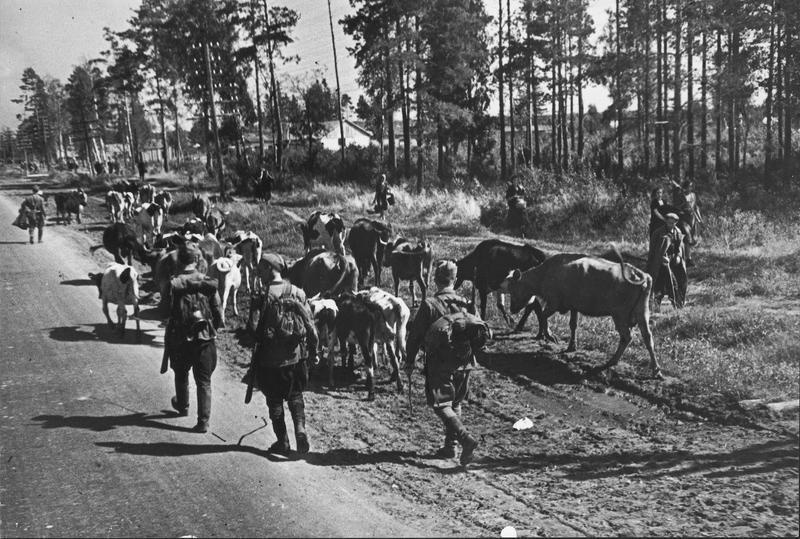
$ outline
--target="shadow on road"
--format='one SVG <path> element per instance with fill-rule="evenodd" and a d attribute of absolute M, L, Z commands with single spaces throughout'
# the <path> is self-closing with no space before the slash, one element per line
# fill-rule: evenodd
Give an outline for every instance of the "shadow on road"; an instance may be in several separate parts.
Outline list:
<path fill-rule="evenodd" d="M 24 245 L 30 243 L 27 241 L 0 241 L 0 245 Z"/>
<path fill-rule="evenodd" d="M 615 452 L 584 456 L 572 453 L 517 455 L 510 457 L 497 457 L 487 456 L 479 459 L 474 466 L 496 472 L 514 473 L 522 470 L 541 469 L 556 467 L 562 470 L 565 478 L 575 481 L 596 480 L 631 475 L 644 480 L 649 480 L 695 474 L 701 474 L 708 478 L 735 477 L 767 473 L 785 469 L 797 469 L 799 452 L 796 440 L 784 439 L 754 445 L 727 452 L 693 454 L 687 451 L 665 451 Z"/>
<path fill-rule="evenodd" d="M 156 337 L 143 329 L 140 342 L 136 340 L 135 323 L 129 320 L 126 324 L 125 334 L 121 337 L 116 329 L 109 327 L 107 323 L 86 324 L 82 325 L 56 327 L 48 329 L 50 338 L 57 341 L 67 342 L 100 341 L 110 343 L 125 343 L 146 345 L 158 348 L 160 348 L 164 345 L 155 342 Z"/>
<path fill-rule="evenodd" d="M 142 412 L 136 412 L 128 414 L 113 416 L 78 416 L 42 415 L 32 418 L 33 421 L 41 421 L 44 429 L 63 428 L 73 428 L 90 430 L 98 432 L 110 431 L 120 427 L 137 427 L 154 428 L 173 431 L 191 432 L 191 427 L 184 427 L 163 423 L 156 420 L 177 417 L 174 413 L 166 412 L 156 415 L 149 415 Z"/>
<path fill-rule="evenodd" d="M 89 286 L 95 284 L 89 279 L 72 279 L 66 280 L 60 282 L 61 285 L 74 286 Z"/>
<path fill-rule="evenodd" d="M 580 384 L 585 378 L 582 367 L 577 364 L 568 364 L 549 353 L 539 352 L 528 352 L 494 353 L 487 352 L 480 355 L 479 363 L 486 368 L 507 376 L 524 376 L 531 380 L 547 386 L 558 384 Z"/>

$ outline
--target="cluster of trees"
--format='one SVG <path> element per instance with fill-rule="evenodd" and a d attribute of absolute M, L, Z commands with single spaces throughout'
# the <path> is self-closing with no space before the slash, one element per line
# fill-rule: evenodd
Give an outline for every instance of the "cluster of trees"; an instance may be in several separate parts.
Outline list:
<path fill-rule="evenodd" d="M 589 0 L 350 0 L 351 13 L 340 22 L 356 44 L 349 51 L 355 58 L 363 91 L 356 106 L 357 114 L 387 147 L 382 159 L 391 175 L 415 178 L 420 190 L 428 173 L 447 183 L 455 178 L 506 179 L 524 167 L 558 171 L 592 169 L 610 174 L 663 172 L 691 178 L 713 172 L 731 173 L 748 166 L 764 166 L 765 179 L 794 165 L 793 134 L 800 84 L 796 74 L 800 56 L 800 3 L 783 0 L 616 0 L 596 40 L 596 23 L 588 14 Z M 124 31 L 105 30 L 109 48 L 101 58 L 75 68 L 66 85 L 25 70 L 20 99 L 27 112 L 17 131 L 17 139 L 46 160 L 66 156 L 67 136 L 76 152 L 88 161 L 105 161 L 103 141 L 123 143 L 134 157 L 156 130 L 165 171 L 169 169 L 168 146 L 179 160 L 189 140 L 205 148 L 208 168 L 222 143 L 235 147 L 237 160 L 249 163 L 244 141 L 244 128 L 257 127 L 259 138 L 258 158 L 282 169 L 288 136 L 307 142 L 307 166 L 313 169 L 323 122 L 335 119 L 348 96 L 338 96 L 321 77 L 306 85 L 289 85 L 281 67 L 297 59 L 284 54 L 300 15 L 296 11 L 261 0 L 143 0 Z M 607 86 L 613 103 L 603 114 L 584 106 L 584 92 L 591 83 Z M 182 133 L 179 115 L 188 110 L 195 116 L 190 133 Z M 272 156 L 265 156 L 265 128 L 273 134 Z M 485 2 L 496 2 L 498 18 L 488 16 Z M 157 119 L 155 129 L 146 121 L 146 111 Z M 3 133 L 0 140 L 5 148 L 11 134 Z M 215 163 L 221 179 L 222 162 Z"/>

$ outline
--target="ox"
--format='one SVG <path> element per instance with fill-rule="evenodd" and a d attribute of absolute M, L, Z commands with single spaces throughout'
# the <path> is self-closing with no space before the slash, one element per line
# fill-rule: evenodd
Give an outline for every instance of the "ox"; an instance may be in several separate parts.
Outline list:
<path fill-rule="evenodd" d="M 160 205 L 164 210 L 165 215 L 168 215 L 172 204 L 172 197 L 170 193 L 161 189 L 154 197 L 153 202 Z"/>
<path fill-rule="evenodd" d="M 360 291 L 357 295 L 363 297 L 380 309 L 381 316 L 375 319 L 373 358 L 377 359 L 377 345 L 383 345 L 384 351 L 384 357 L 388 355 L 393 370 L 391 380 L 396 381 L 398 393 L 403 390 L 403 384 L 399 372 L 399 365 L 406 360 L 406 350 L 405 346 L 407 325 L 410 318 L 410 310 L 403 300 L 376 287 L 372 287 L 367 290 Z"/>
<path fill-rule="evenodd" d="M 303 237 L 305 252 L 309 252 L 315 244 L 319 244 L 340 254 L 345 254 L 344 249 L 344 232 L 345 228 L 343 219 L 336 213 L 326 213 L 319 211 L 314 211 L 306 222 L 298 224 Z"/>
<path fill-rule="evenodd" d="M 124 213 L 125 203 L 123 193 L 113 190 L 109 190 L 106 195 L 106 206 L 109 212 L 112 223 L 124 222 Z"/>
<path fill-rule="evenodd" d="M 76 219 L 79 224 L 81 223 L 81 214 L 83 207 L 87 205 L 88 201 L 88 196 L 80 187 L 73 191 L 66 193 L 59 193 L 55 194 L 55 198 L 57 222 L 62 223 L 66 220 L 67 224 L 71 223 L 71 214 L 76 214 Z"/>
<path fill-rule="evenodd" d="M 228 297 L 232 297 L 233 310 L 235 317 L 239 315 L 237 303 L 237 294 L 242 282 L 242 278 L 239 266 L 242 259 L 241 254 L 233 253 L 228 257 L 220 257 L 215 260 L 209 265 L 208 276 L 217 280 L 218 284 L 218 291 L 222 300 L 222 324 L 225 325 L 225 314 Z"/>
<path fill-rule="evenodd" d="M 415 247 L 407 240 L 399 237 L 395 242 L 387 245 L 383 262 L 386 267 L 391 266 L 394 283 L 394 294 L 398 295 L 400 280 L 409 280 L 410 291 L 413 307 L 415 304 L 414 281 L 420 285 L 423 301 L 426 297 L 429 277 L 433 260 L 433 253 L 430 244 L 422 242 Z"/>
<path fill-rule="evenodd" d="M 201 219 L 205 219 L 205 218 L 212 206 L 210 199 L 207 195 L 200 195 L 193 192 L 191 202 L 191 210 L 195 216 Z"/>
<path fill-rule="evenodd" d="M 381 286 L 381 271 L 384 254 L 392 232 L 392 228 L 390 224 L 381 221 L 362 218 L 356 221 L 350 229 L 345 242 L 356 262 L 359 272 L 359 286 L 362 286 L 371 266 L 375 274 L 375 286 Z"/>
<path fill-rule="evenodd" d="M 133 255 L 140 256 L 142 248 L 138 241 L 138 237 L 134 228 L 127 224 L 123 223 L 113 223 L 104 230 L 102 238 L 103 244 L 90 247 L 90 252 L 94 253 L 98 249 L 102 247 L 113 255 L 116 263 L 123 264 L 127 259 L 127 264 L 131 265 Z"/>
<path fill-rule="evenodd" d="M 162 207 L 154 203 L 145 203 L 135 211 L 134 220 L 141 228 L 142 232 L 142 242 L 147 245 L 148 236 L 152 239 L 157 235 L 161 235 L 161 230 L 163 223 L 164 212 Z"/>
<path fill-rule="evenodd" d="M 117 313 L 118 321 L 116 325 L 121 337 L 124 337 L 125 327 L 127 316 L 126 305 L 133 305 L 133 318 L 136 323 L 136 340 L 141 341 L 141 333 L 138 302 L 139 296 L 138 275 L 134 267 L 121 264 L 112 264 L 102 273 L 89 273 L 89 278 L 98 286 L 99 297 L 102 301 L 102 310 L 110 327 L 116 327 L 109 315 L 108 304 L 113 303 L 117 305 Z"/>
<path fill-rule="evenodd" d="M 255 270 L 263 250 L 263 242 L 255 233 L 248 231 L 237 230 L 234 235 L 226 240 L 233 245 L 232 249 L 242 257 L 240 267 L 243 273 L 245 288 L 248 293 L 257 288 L 260 281 Z"/>
<path fill-rule="evenodd" d="M 207 213 L 204 219 L 207 231 L 219 238 L 227 225 L 226 221 L 226 217 L 230 212 L 224 212 L 215 207 L 211 207 Z"/>
<path fill-rule="evenodd" d="M 616 365 L 631 340 L 631 327 L 637 324 L 650 357 L 650 366 L 655 377 L 662 377 L 660 368 L 654 352 L 653 338 L 649 325 L 649 297 L 652 286 L 652 277 L 623 262 L 620 255 L 618 263 L 583 254 L 559 254 L 548 258 L 539 265 L 523 272 L 518 269 L 513 270 L 500 286 L 511 294 L 511 308 L 514 313 L 530 302 L 532 296 L 537 295 L 545 304 L 544 314 L 545 324 L 551 314 L 570 312 L 570 340 L 566 352 L 575 351 L 577 347 L 576 336 L 578 313 L 593 317 L 611 316 L 620 337 L 619 345 L 611 359 L 597 370 L 602 370 Z"/>
<path fill-rule="evenodd" d="M 358 288 L 359 271 L 352 256 L 343 255 L 324 250 L 307 261 L 307 265 L 302 275 L 301 287 L 309 298 L 321 293 L 324 297 L 332 297 L 347 291 L 355 294 Z"/>
<path fill-rule="evenodd" d="M 475 304 L 475 291 L 479 293 L 481 302 L 480 309 L 481 318 L 486 321 L 487 297 L 489 292 L 494 292 L 497 306 L 509 327 L 513 327 L 513 321 L 505 309 L 503 292 L 499 287 L 511 270 L 518 269 L 524 271 L 542 263 L 547 257 L 546 253 L 532 246 L 495 239 L 481 241 L 468 255 L 457 261 L 457 278 L 454 288 L 458 289 L 465 280 L 473 282 L 472 303 Z M 522 331 L 531 311 L 536 313 L 539 324 L 539 332 L 535 338 L 557 342 L 556 338 L 550 333 L 540 303 L 534 299 L 526 308 L 515 329 L 517 332 Z"/>
<path fill-rule="evenodd" d="M 139 200 L 141 204 L 149 203 L 153 203 L 154 201 L 155 190 L 153 185 L 145 183 L 139 187 L 138 192 Z"/>

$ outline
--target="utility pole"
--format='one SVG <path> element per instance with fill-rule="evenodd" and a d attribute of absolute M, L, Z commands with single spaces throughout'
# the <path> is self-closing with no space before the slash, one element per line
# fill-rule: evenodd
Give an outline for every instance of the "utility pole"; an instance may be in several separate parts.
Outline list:
<path fill-rule="evenodd" d="M 218 177 L 221 199 L 224 200 L 226 196 L 226 188 L 222 165 L 221 152 L 218 130 L 217 117 L 215 108 L 213 78 L 208 40 L 205 36 L 203 43 L 206 69 L 207 75 L 207 88 L 214 140 L 215 148 L 215 164 Z"/>
<path fill-rule="evenodd" d="M 328 0 L 329 21 L 331 33 L 333 52 L 335 73 L 337 90 L 337 109 L 340 132 L 340 139 L 341 157 L 343 163 L 345 160 L 345 141 L 341 108 L 341 94 L 337 59 L 333 25 L 332 20 L 332 16 L 330 0 Z"/>

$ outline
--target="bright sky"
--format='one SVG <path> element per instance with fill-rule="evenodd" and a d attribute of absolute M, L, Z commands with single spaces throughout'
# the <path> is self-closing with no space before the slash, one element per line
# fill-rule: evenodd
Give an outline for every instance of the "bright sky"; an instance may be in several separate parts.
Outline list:
<path fill-rule="evenodd" d="M 21 113 L 21 106 L 9 102 L 18 96 L 21 74 L 26 67 L 33 67 L 40 76 L 51 75 L 65 83 L 74 65 L 97 56 L 108 46 L 103 37 L 103 27 L 107 26 L 114 30 L 125 29 L 133 9 L 140 5 L 140 0 L 0 0 L 0 126 L 17 127 L 16 114 Z M 312 78 L 315 70 L 320 68 L 332 87 L 334 83 L 333 57 L 326 0 L 269 0 L 268 5 L 287 5 L 298 11 L 301 17 L 294 33 L 295 42 L 287 52 L 301 56 L 301 63 L 280 67 L 282 74 L 303 79 Z M 352 41 L 345 36 L 337 22 L 352 9 L 348 0 L 330 0 L 333 15 L 342 92 L 354 96 L 359 93 L 354 63 L 347 53 L 346 47 L 352 46 Z M 602 111 L 610 102 L 605 88 L 588 88 L 586 94 L 587 106 L 593 103 Z M 595 20 L 596 29 L 605 24 L 604 10 L 612 5 L 612 0 L 590 0 L 590 13 Z M 486 0 L 488 14 L 497 16 L 497 0 Z M 520 4 L 520 0 L 512 0 L 512 10 Z"/>

